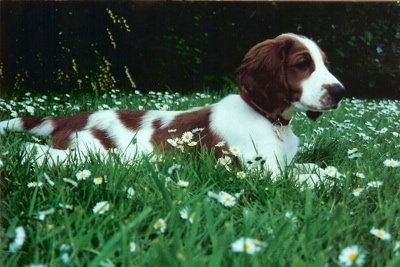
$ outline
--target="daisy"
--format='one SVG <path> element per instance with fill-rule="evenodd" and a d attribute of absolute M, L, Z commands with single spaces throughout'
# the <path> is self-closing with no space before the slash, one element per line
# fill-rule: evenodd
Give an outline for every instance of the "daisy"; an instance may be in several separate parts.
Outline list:
<path fill-rule="evenodd" d="M 239 148 L 235 146 L 233 146 L 229 148 L 229 150 L 232 154 L 233 155 L 237 157 L 241 155 L 241 152 Z"/>
<path fill-rule="evenodd" d="M 135 190 L 131 187 L 130 186 L 127 190 L 127 197 L 128 199 L 132 199 L 135 193 Z"/>
<path fill-rule="evenodd" d="M 192 133 L 196 134 L 200 134 L 204 129 L 205 128 L 196 128 L 192 130 Z"/>
<path fill-rule="evenodd" d="M 370 230 L 370 233 L 374 235 L 382 240 L 389 241 L 391 238 L 391 234 L 382 229 L 378 229 L 374 227 Z"/>
<path fill-rule="evenodd" d="M 93 182 L 94 184 L 99 185 L 103 183 L 103 177 L 100 176 L 95 178 L 94 177 Z"/>
<path fill-rule="evenodd" d="M 93 213 L 104 214 L 105 212 L 109 210 L 110 206 L 110 204 L 106 201 L 101 201 L 99 202 L 95 205 L 93 209 Z"/>
<path fill-rule="evenodd" d="M 70 184 L 75 187 L 78 187 L 78 183 L 71 179 L 67 178 L 63 178 L 63 181 Z"/>
<path fill-rule="evenodd" d="M 378 188 L 382 186 L 383 184 L 383 182 L 381 181 L 371 181 L 373 182 L 369 182 L 367 185 L 368 188 Z"/>
<path fill-rule="evenodd" d="M 347 152 L 348 154 L 352 154 L 358 152 L 358 148 L 354 147 L 353 148 L 348 150 Z"/>
<path fill-rule="evenodd" d="M 43 183 L 39 181 L 40 182 L 32 181 L 34 182 L 30 182 L 26 185 L 30 188 L 35 187 L 42 187 Z"/>
<path fill-rule="evenodd" d="M 182 180 L 178 180 L 177 185 L 180 187 L 185 188 L 189 186 L 189 182 L 187 181 Z"/>
<path fill-rule="evenodd" d="M 359 178 L 364 179 L 366 176 L 362 173 L 358 172 L 354 174 L 356 175 L 355 176 Z"/>
<path fill-rule="evenodd" d="M 54 186 L 55 184 L 45 172 L 44 174 L 43 174 L 45 179 L 49 184 L 50 186 Z"/>
<path fill-rule="evenodd" d="M 185 220 L 189 220 L 190 223 L 194 223 L 193 222 L 195 216 L 195 213 L 191 213 L 190 216 L 188 210 L 185 208 L 181 210 L 180 213 L 180 217 Z"/>
<path fill-rule="evenodd" d="M 42 211 L 39 211 L 38 214 L 38 219 L 43 221 L 47 215 L 50 215 L 54 213 L 55 211 L 55 209 L 54 208 L 50 208 L 50 209 Z"/>
<path fill-rule="evenodd" d="M 182 135 L 181 139 L 184 143 L 188 143 L 191 142 L 191 141 L 193 137 L 193 133 L 189 131 L 185 132 Z"/>
<path fill-rule="evenodd" d="M 236 172 L 238 173 L 236 174 L 238 178 L 243 179 L 246 177 L 246 173 L 243 171 L 238 171 L 240 172 Z"/>
<path fill-rule="evenodd" d="M 24 243 L 26 235 L 26 233 L 23 227 L 21 226 L 20 226 L 15 229 L 15 238 L 13 242 L 9 244 L 9 251 L 11 252 L 15 252 L 21 248 Z"/>
<path fill-rule="evenodd" d="M 91 172 L 88 170 L 81 170 L 83 171 L 79 171 L 76 175 L 76 178 L 78 181 L 82 180 L 86 180 L 89 176 L 90 178 Z"/>
<path fill-rule="evenodd" d="M 60 203 L 57 205 L 61 208 L 70 209 L 68 210 L 73 210 L 73 205 L 69 204 L 64 204 Z"/>
<path fill-rule="evenodd" d="M 358 148 L 354 147 L 354 148 L 348 150 L 347 153 L 348 154 L 348 158 L 352 159 L 354 158 L 361 157 L 362 155 L 362 153 L 358 152 Z"/>
<path fill-rule="evenodd" d="M 348 154 L 348 158 L 351 159 L 359 158 L 362 157 L 363 153 L 359 152 L 357 153 Z"/>
<path fill-rule="evenodd" d="M 360 187 L 359 187 L 355 189 L 354 189 L 352 194 L 357 197 L 360 196 L 361 193 L 364 189 Z"/>
<path fill-rule="evenodd" d="M 225 141 L 220 141 L 214 146 L 219 147 L 221 147 L 225 146 Z"/>
<path fill-rule="evenodd" d="M 340 178 L 338 177 L 342 176 L 342 174 L 338 172 L 337 168 L 336 168 L 332 166 L 329 166 L 324 169 L 324 170 L 326 174 L 327 175 L 334 178 Z"/>
<path fill-rule="evenodd" d="M 392 159 L 387 159 L 383 162 L 385 166 L 394 168 L 400 166 L 400 161 L 399 161 Z"/>
<path fill-rule="evenodd" d="M 163 219 L 161 218 L 156 221 L 156 222 L 153 226 L 153 228 L 157 230 L 162 233 L 164 233 L 166 231 L 167 227 L 166 221 Z"/>
<path fill-rule="evenodd" d="M 232 195 L 226 192 L 222 191 L 220 191 L 217 198 L 218 202 L 220 202 L 223 206 L 227 207 L 231 207 L 235 205 L 236 203 L 236 198 Z"/>
<path fill-rule="evenodd" d="M 167 141 L 171 146 L 176 147 L 178 146 L 178 140 L 179 142 L 178 138 L 173 138 L 175 139 L 167 139 Z"/>
<path fill-rule="evenodd" d="M 252 255 L 260 251 L 262 247 L 266 247 L 266 243 L 261 241 L 257 239 L 241 237 L 241 238 L 237 240 L 231 244 L 232 250 L 234 252 L 244 252 L 248 254 Z"/>
<path fill-rule="evenodd" d="M 223 166 L 227 166 L 227 165 L 231 164 L 232 161 L 230 157 L 228 156 L 223 156 L 225 157 L 218 158 L 218 163 Z"/>
<path fill-rule="evenodd" d="M 188 142 L 188 146 L 192 146 L 192 147 L 197 145 L 197 142 L 193 141 L 192 140 L 189 144 Z"/>
<path fill-rule="evenodd" d="M 173 164 L 168 170 L 168 174 L 170 175 L 176 171 L 174 170 L 179 170 L 181 167 L 181 165 L 177 164 Z"/>
<path fill-rule="evenodd" d="M 353 266 L 355 263 L 357 266 L 361 266 L 365 263 L 365 259 L 366 255 L 362 253 L 361 253 L 360 249 L 357 245 L 353 245 L 345 248 L 342 250 L 339 256 L 339 261 L 342 265 L 347 266 Z"/>
<path fill-rule="evenodd" d="M 135 242 L 131 241 L 129 244 L 129 248 L 131 252 L 135 252 L 137 250 L 137 246 Z"/>

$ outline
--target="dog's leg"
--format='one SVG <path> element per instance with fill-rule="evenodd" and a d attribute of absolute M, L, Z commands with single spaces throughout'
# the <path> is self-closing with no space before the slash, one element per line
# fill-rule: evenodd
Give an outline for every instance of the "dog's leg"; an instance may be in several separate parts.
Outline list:
<path fill-rule="evenodd" d="M 46 145 L 42 145 L 28 142 L 24 142 L 20 147 L 22 154 L 22 162 L 30 162 L 35 163 L 39 165 L 47 164 L 48 165 L 56 165 L 60 163 L 64 163 L 70 154 L 70 150 L 65 150 L 55 149 L 50 147 Z"/>

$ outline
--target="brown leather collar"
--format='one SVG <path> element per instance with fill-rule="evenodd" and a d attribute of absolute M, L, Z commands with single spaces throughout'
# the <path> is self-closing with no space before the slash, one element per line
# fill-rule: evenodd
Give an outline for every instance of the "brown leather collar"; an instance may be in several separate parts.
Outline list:
<path fill-rule="evenodd" d="M 274 118 L 270 117 L 267 112 L 261 109 L 252 102 L 248 94 L 245 90 L 242 90 L 240 94 L 240 97 L 251 107 L 260 114 L 267 119 L 273 124 L 278 124 L 282 126 L 287 126 L 290 122 L 290 120 L 285 119 L 281 116 L 280 115 Z"/>

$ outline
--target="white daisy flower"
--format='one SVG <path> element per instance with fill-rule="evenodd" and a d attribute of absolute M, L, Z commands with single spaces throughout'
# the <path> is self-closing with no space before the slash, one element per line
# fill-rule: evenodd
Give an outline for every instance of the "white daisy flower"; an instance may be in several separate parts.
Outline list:
<path fill-rule="evenodd" d="M 170 175 L 175 172 L 175 171 L 180 169 L 181 167 L 181 165 L 177 164 L 173 164 L 168 170 L 168 174 Z"/>
<path fill-rule="evenodd" d="M 225 141 L 220 141 L 214 146 L 219 147 L 221 147 L 225 146 L 226 141 L 225 143 Z"/>
<path fill-rule="evenodd" d="M 246 173 L 244 171 L 240 171 L 236 173 L 237 177 L 241 179 L 244 179 L 246 177 Z"/>
<path fill-rule="evenodd" d="M 371 181 L 373 182 L 369 182 L 367 185 L 368 188 L 378 188 L 382 186 L 383 184 L 383 182 L 381 181 Z"/>
<path fill-rule="evenodd" d="M 50 208 L 50 209 L 42 211 L 39 211 L 38 214 L 38 219 L 43 221 L 47 215 L 49 215 L 54 214 L 55 210 L 54 208 Z"/>
<path fill-rule="evenodd" d="M 229 148 L 229 150 L 231 153 L 233 155 L 237 157 L 239 157 L 241 154 L 241 152 L 239 148 L 235 146 L 233 146 Z"/>
<path fill-rule="evenodd" d="M 231 207 L 235 205 L 236 203 L 236 197 L 226 192 L 222 191 L 220 191 L 217 198 L 218 202 L 220 202 L 223 206 L 227 207 Z"/>
<path fill-rule="evenodd" d="M 362 173 L 358 172 L 354 174 L 356 175 L 355 176 L 359 178 L 364 179 L 366 176 Z"/>
<path fill-rule="evenodd" d="M 177 185 L 180 187 L 185 188 L 189 186 L 189 182 L 187 181 L 182 180 L 178 180 Z"/>
<path fill-rule="evenodd" d="M 76 178 L 78 181 L 82 180 L 86 180 L 89 176 L 90 178 L 91 172 L 88 170 L 81 170 L 83 171 L 79 171 L 76 175 Z"/>
<path fill-rule="evenodd" d="M 45 172 L 44 174 L 43 174 L 45 179 L 48 183 L 50 186 L 54 186 L 55 184 Z"/>
<path fill-rule="evenodd" d="M 93 179 L 93 183 L 96 185 L 98 185 L 102 184 L 104 180 L 103 177 L 99 176 L 100 177 L 97 177 Z"/>
<path fill-rule="evenodd" d="M 359 187 L 355 189 L 354 189 L 352 194 L 357 197 L 360 196 L 361 193 L 364 189 L 360 187 Z"/>
<path fill-rule="evenodd" d="M 388 241 L 391 239 L 391 234 L 382 229 L 378 229 L 374 227 L 370 230 L 370 233 L 381 239 L 381 240 Z"/>
<path fill-rule="evenodd" d="M 42 187 L 43 185 L 43 183 L 39 181 L 40 182 L 32 181 L 34 182 L 30 182 L 26 185 L 30 188 L 35 187 Z"/>
<path fill-rule="evenodd" d="M 205 128 L 196 128 L 192 130 L 192 133 L 197 134 L 201 133 L 204 129 Z"/>
<path fill-rule="evenodd" d="M 383 162 L 385 166 L 395 168 L 395 167 L 399 167 L 400 165 L 400 161 L 399 161 L 392 159 L 387 159 Z"/>
<path fill-rule="evenodd" d="M 185 132 L 182 135 L 181 140 L 185 143 L 190 143 L 193 137 L 193 133 L 189 131 Z"/>
<path fill-rule="evenodd" d="M 103 214 L 109 210 L 110 206 L 110 204 L 106 201 L 101 201 L 97 203 L 93 209 L 93 213 Z"/>
<path fill-rule="evenodd" d="M 234 252 L 243 252 L 252 255 L 258 252 L 264 247 L 266 246 L 266 243 L 261 241 L 257 239 L 242 237 L 241 238 L 237 240 L 231 244 L 232 250 Z"/>
<path fill-rule="evenodd" d="M 166 231 L 167 227 L 166 221 L 163 219 L 161 218 L 156 221 L 156 222 L 153 226 L 153 228 L 162 233 L 164 233 Z"/>
<path fill-rule="evenodd" d="M 354 264 L 358 266 L 363 266 L 365 262 L 365 257 L 367 256 L 363 253 L 362 253 L 360 249 L 357 245 L 353 245 L 345 248 L 342 250 L 339 256 L 339 262 L 343 265 L 347 267 L 348 266 L 354 266 Z"/>
<path fill-rule="evenodd" d="M 337 168 L 332 166 L 329 166 L 324 169 L 325 174 L 329 176 L 334 178 L 338 178 L 342 176 L 342 175 L 338 170 Z"/>
<path fill-rule="evenodd" d="M 129 248 L 131 252 L 135 252 L 137 250 L 137 246 L 135 242 L 131 241 L 129 244 Z"/>
<path fill-rule="evenodd" d="M 185 208 L 181 210 L 180 213 L 180 217 L 185 220 L 189 220 L 190 223 L 194 223 L 193 222 L 195 216 L 195 213 L 191 213 L 190 216 L 188 210 Z"/>
<path fill-rule="evenodd" d="M 128 199 L 132 199 L 135 194 L 135 190 L 131 187 L 130 187 L 126 190 L 127 192 L 127 197 Z"/>
<path fill-rule="evenodd" d="M 67 178 L 63 178 L 63 181 L 70 184 L 71 185 L 75 187 L 78 187 L 78 183 L 71 179 Z"/>
<path fill-rule="evenodd" d="M 22 248 L 21 247 L 24 243 L 26 235 L 26 233 L 23 227 L 22 226 L 18 226 L 15 230 L 15 237 L 12 243 L 9 244 L 9 251 L 11 252 L 15 252 Z"/>

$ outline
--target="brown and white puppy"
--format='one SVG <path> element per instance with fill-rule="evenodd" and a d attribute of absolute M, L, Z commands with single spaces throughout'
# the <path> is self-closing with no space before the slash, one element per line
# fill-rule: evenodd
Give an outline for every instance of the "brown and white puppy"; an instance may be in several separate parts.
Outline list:
<path fill-rule="evenodd" d="M 239 159 L 245 165 L 260 159 L 265 168 L 276 174 L 283 165 L 291 161 L 298 149 L 298 139 L 291 130 L 289 123 L 296 112 L 303 111 L 311 116 L 327 110 L 336 108 L 344 93 L 344 86 L 328 71 L 326 56 L 314 42 L 305 37 L 293 34 L 285 34 L 260 43 L 251 48 L 236 71 L 237 81 L 241 89 L 240 95 L 229 95 L 217 103 L 204 107 L 183 111 L 161 111 L 113 110 L 90 112 L 64 117 L 23 117 L 0 122 L 0 134 L 8 131 L 24 131 L 36 135 L 51 136 L 51 146 L 28 143 L 24 143 L 24 150 L 32 150 L 35 146 L 38 151 L 36 161 L 40 164 L 45 160 L 50 163 L 65 162 L 71 154 L 77 153 L 84 158 L 90 150 L 107 156 L 107 150 L 114 149 L 118 151 L 128 159 L 140 154 L 152 152 L 155 147 L 167 148 L 172 146 L 166 141 L 172 137 L 168 130 L 175 129 L 174 135 L 180 137 L 183 133 L 195 130 L 201 133 L 193 135 L 193 140 L 211 148 L 223 140 L 228 148 L 235 146 L 241 151 Z"/>

